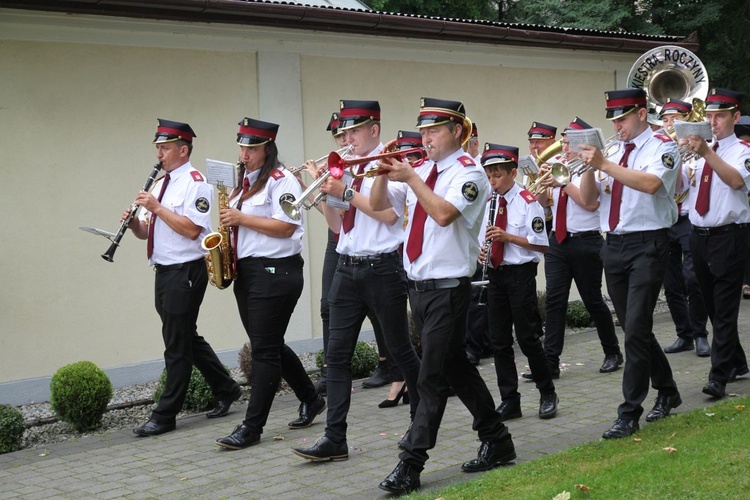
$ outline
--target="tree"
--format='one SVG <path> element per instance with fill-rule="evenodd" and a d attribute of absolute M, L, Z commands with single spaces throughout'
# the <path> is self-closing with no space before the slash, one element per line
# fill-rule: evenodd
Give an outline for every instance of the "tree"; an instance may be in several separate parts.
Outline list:
<path fill-rule="evenodd" d="M 392 12 L 405 14 L 431 16 L 458 19 L 487 19 L 492 20 L 497 19 L 497 2 L 490 0 L 464 0 L 460 1 L 440 0 L 369 0 L 368 4 L 373 10 L 383 12 Z"/>

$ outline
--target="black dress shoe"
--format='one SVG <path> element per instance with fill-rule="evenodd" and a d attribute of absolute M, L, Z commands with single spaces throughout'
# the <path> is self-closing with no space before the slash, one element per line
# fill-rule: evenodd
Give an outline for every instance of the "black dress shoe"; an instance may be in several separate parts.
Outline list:
<path fill-rule="evenodd" d="M 462 470 L 469 473 L 486 471 L 511 462 L 516 458 L 516 454 L 513 443 L 510 437 L 496 442 L 482 442 L 478 450 L 477 458 L 463 464 Z"/>
<path fill-rule="evenodd" d="M 700 357 L 706 357 L 710 356 L 711 351 L 709 343 L 706 337 L 698 337 L 694 340 L 696 351 L 696 355 Z"/>
<path fill-rule="evenodd" d="M 288 427 L 292 429 L 299 429 L 309 427 L 313 422 L 316 416 L 322 413 L 326 407 L 326 401 L 321 395 L 317 395 L 316 399 L 310 403 L 304 402 L 299 405 L 299 418 L 289 423 Z"/>
<path fill-rule="evenodd" d="M 234 429 L 231 435 L 216 440 L 216 444 L 225 448 L 235 450 L 242 449 L 257 444 L 260 440 L 260 434 L 258 434 L 253 431 L 243 423 Z"/>
<path fill-rule="evenodd" d="M 367 388 L 376 388 L 384 386 L 390 384 L 392 381 L 384 362 L 380 362 L 379 365 L 370 377 L 363 382 L 362 387 Z"/>
<path fill-rule="evenodd" d="M 313 446 L 308 448 L 293 448 L 292 452 L 297 455 L 313 462 L 328 461 L 343 461 L 348 460 L 348 447 L 346 441 L 340 444 L 335 443 L 324 436 L 317 440 Z"/>
<path fill-rule="evenodd" d="M 623 356 L 620 352 L 616 354 L 609 354 L 605 356 L 602 366 L 600 368 L 600 373 L 610 373 L 616 371 L 623 364 L 624 360 Z"/>
<path fill-rule="evenodd" d="M 539 418 L 543 419 L 547 419 L 552 418 L 557 415 L 557 409 L 559 401 L 557 394 L 553 391 L 550 392 L 542 393 L 540 397 Z"/>
<path fill-rule="evenodd" d="M 673 344 L 669 346 L 664 348 L 664 352 L 668 354 L 675 353 L 692 350 L 694 349 L 694 343 L 692 339 L 678 338 Z"/>
<path fill-rule="evenodd" d="M 176 426 L 175 421 L 160 423 L 153 419 L 149 419 L 146 423 L 134 429 L 133 432 L 137 435 L 143 437 L 159 435 L 175 430 Z"/>
<path fill-rule="evenodd" d="M 218 400 L 214 409 L 206 414 L 206 418 L 215 418 L 222 417 L 228 414 L 230 408 L 233 402 L 237 401 L 242 395 L 242 389 L 238 384 L 235 389 L 229 397 L 224 399 Z"/>
<path fill-rule="evenodd" d="M 739 368 L 735 367 L 730 372 L 728 380 L 728 383 L 734 383 L 738 377 L 746 375 L 750 372 L 747 364 Z"/>
<path fill-rule="evenodd" d="M 702 390 L 703 393 L 711 396 L 715 398 L 723 398 L 725 395 L 725 385 L 717 381 L 713 380 L 709 380 Z"/>
<path fill-rule="evenodd" d="M 637 420 L 618 418 L 610 429 L 603 433 L 602 437 L 605 439 L 617 439 L 627 437 L 632 435 L 639 430 L 639 426 Z"/>
<path fill-rule="evenodd" d="M 393 471 L 379 484 L 379 488 L 385 491 L 399 495 L 407 494 L 421 487 L 420 479 L 420 471 L 414 466 L 400 461 Z"/>
<path fill-rule="evenodd" d="M 517 418 L 521 418 L 522 416 L 521 408 L 520 404 L 520 400 L 508 400 L 503 402 L 497 407 L 496 411 L 500 416 L 501 421 L 505 422 L 504 421 Z"/>
<path fill-rule="evenodd" d="M 679 393 L 678 392 L 671 396 L 660 394 L 657 395 L 654 407 L 652 409 L 647 415 L 645 419 L 648 422 L 652 422 L 656 420 L 664 418 L 668 416 L 673 408 L 677 408 L 681 405 L 682 401 Z"/>

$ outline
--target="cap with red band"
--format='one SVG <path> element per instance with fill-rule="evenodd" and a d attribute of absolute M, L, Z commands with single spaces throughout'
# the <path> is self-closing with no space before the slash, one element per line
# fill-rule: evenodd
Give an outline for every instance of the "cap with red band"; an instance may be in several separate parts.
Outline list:
<path fill-rule="evenodd" d="M 744 97 L 744 93 L 721 88 L 712 88 L 709 93 L 705 101 L 706 103 L 705 111 L 728 111 L 740 109 Z"/>
<path fill-rule="evenodd" d="M 344 132 L 339 130 L 340 124 L 339 117 L 338 113 L 334 112 L 332 114 L 327 127 L 326 130 L 331 132 L 334 137 L 339 135 Z"/>
<path fill-rule="evenodd" d="M 512 164 L 512 166 L 517 166 L 519 149 L 516 147 L 489 143 L 485 143 L 483 152 L 481 156 L 481 162 L 483 167 L 498 164 Z"/>
<path fill-rule="evenodd" d="M 647 97 L 646 92 L 642 89 L 623 89 L 610 91 L 605 93 L 606 105 L 606 119 L 611 120 L 624 116 L 634 110 L 641 108 L 646 108 L 647 104 Z"/>
<path fill-rule="evenodd" d="M 342 132 L 364 124 L 371 121 L 380 121 L 381 112 L 379 102 L 375 101 L 349 100 L 340 100 L 339 123 L 338 131 Z"/>
<path fill-rule="evenodd" d="M 569 123 L 562 133 L 562 135 L 565 135 L 567 131 L 572 130 L 578 130 L 591 129 L 592 127 L 587 123 L 578 117 L 575 117 L 574 120 Z"/>
<path fill-rule="evenodd" d="M 466 114 L 465 108 L 462 102 L 422 97 L 421 102 L 420 111 L 418 116 L 417 129 L 444 124 L 452 121 L 463 125 Z"/>
<path fill-rule="evenodd" d="M 554 139 L 557 129 L 556 127 L 539 122 L 532 122 L 532 125 L 528 132 L 528 136 L 529 140 L 546 139 Z"/>
<path fill-rule="evenodd" d="M 396 146 L 399 150 L 420 147 L 423 145 L 421 133 L 417 132 L 407 131 L 403 131 L 401 130 L 397 132 Z"/>
<path fill-rule="evenodd" d="M 659 117 L 666 115 L 674 114 L 685 115 L 689 114 L 692 110 L 692 104 L 678 99 L 674 99 L 669 97 L 659 113 Z"/>
<path fill-rule="evenodd" d="M 191 143 L 196 136 L 196 134 L 188 124 L 162 119 L 157 119 L 158 124 L 157 129 L 153 143 L 156 144 L 166 143 L 181 140 Z"/>
<path fill-rule="evenodd" d="M 237 136 L 237 142 L 240 146 L 253 147 L 262 145 L 270 141 L 275 141 L 279 126 L 280 125 L 246 117 L 239 123 L 240 127 Z"/>

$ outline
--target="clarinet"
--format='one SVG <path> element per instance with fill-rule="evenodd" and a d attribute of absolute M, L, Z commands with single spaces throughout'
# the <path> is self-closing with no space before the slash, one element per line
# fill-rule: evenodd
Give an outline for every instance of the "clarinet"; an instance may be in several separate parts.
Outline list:
<path fill-rule="evenodd" d="M 127 230 L 130 223 L 135 216 L 139 205 L 134 203 L 131 207 L 129 215 L 124 219 L 117 233 L 113 239 L 110 248 L 100 257 L 109 262 L 113 262 L 113 257 L 116 250 L 119 245 L 122 238 Z M 159 172 L 162 168 L 162 163 L 156 163 L 142 190 L 146 192 L 150 190 Z"/>
<path fill-rule="evenodd" d="M 482 274 L 480 288 L 478 298 L 478 305 L 486 305 L 485 294 L 488 284 L 488 270 L 491 259 L 492 247 L 492 239 L 486 239 L 484 244 L 485 258 L 482 268 Z M 488 214 L 488 227 L 494 224 L 496 213 L 498 194 L 494 192 L 490 198 L 490 204 Z"/>

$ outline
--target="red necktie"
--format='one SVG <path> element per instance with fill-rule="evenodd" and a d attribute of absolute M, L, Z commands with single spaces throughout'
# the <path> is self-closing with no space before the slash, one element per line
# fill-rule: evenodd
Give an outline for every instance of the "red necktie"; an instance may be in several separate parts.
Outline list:
<path fill-rule="evenodd" d="M 234 261 L 233 263 L 235 272 L 237 268 L 238 244 L 238 233 L 240 227 L 236 226 L 232 228 L 232 236 L 233 242 L 232 244 Z M 236 207 L 237 210 L 241 210 L 244 195 L 248 192 L 250 184 L 248 177 L 244 177 L 242 190 L 241 195 Z"/>
<path fill-rule="evenodd" d="M 507 200 L 501 196 L 498 201 L 498 207 L 495 222 L 495 226 L 503 230 L 507 230 Z M 492 248 L 491 263 L 494 268 L 498 268 L 504 259 L 504 242 L 496 240 L 492 242 Z"/>
<path fill-rule="evenodd" d="M 695 207 L 697 213 L 702 216 L 706 214 L 710 207 L 710 191 L 713 174 L 713 170 L 711 166 L 707 161 L 704 165 Z M 717 151 L 718 147 L 718 141 L 713 147 L 713 151 Z"/>
<path fill-rule="evenodd" d="M 609 230 L 612 232 L 619 222 L 620 209 L 622 198 L 623 185 L 618 180 L 613 180 L 611 202 L 609 217 Z M 627 168 L 627 162 L 630 154 L 635 148 L 635 144 L 629 143 L 625 145 L 625 151 L 619 163 L 620 166 Z"/>
<path fill-rule="evenodd" d="M 406 251 L 410 262 L 414 262 L 422 253 L 422 247 L 424 235 L 424 227 L 427 215 L 426 212 L 419 202 L 417 202 L 414 213 L 412 217 L 412 225 L 407 244 Z M 434 189 L 435 184 L 438 176 L 437 167 L 435 163 L 425 182 L 430 189 Z"/>
<path fill-rule="evenodd" d="M 564 190 L 564 186 L 560 188 L 560 192 L 555 219 L 555 237 L 561 245 L 567 236 L 567 223 L 566 219 L 567 213 L 567 207 L 568 195 Z"/>
<path fill-rule="evenodd" d="M 149 222 L 147 245 L 147 256 L 150 260 L 153 254 L 154 242 L 154 229 L 156 216 L 152 212 Z M 158 197 L 158 202 L 161 202 L 165 192 L 170 180 L 170 174 L 166 173 L 163 180 L 162 187 L 160 193 Z"/>
<path fill-rule="evenodd" d="M 347 233 L 354 227 L 356 211 L 356 207 L 350 205 L 349 209 L 345 212 L 343 218 L 342 227 L 343 233 Z M 351 189 L 358 192 L 361 186 L 364 177 L 356 177 L 352 183 Z M 360 164 L 357 174 L 359 175 L 364 173 L 365 164 Z"/>

